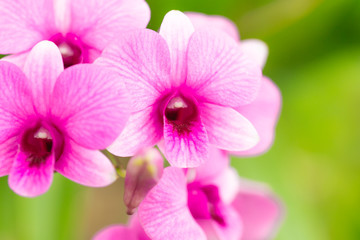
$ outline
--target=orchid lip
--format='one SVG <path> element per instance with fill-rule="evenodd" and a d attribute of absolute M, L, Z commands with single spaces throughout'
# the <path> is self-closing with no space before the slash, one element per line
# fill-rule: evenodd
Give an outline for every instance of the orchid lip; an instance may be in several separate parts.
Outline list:
<path fill-rule="evenodd" d="M 166 119 L 178 132 L 178 133 L 182 133 L 191 131 L 192 122 L 197 120 L 198 116 L 198 110 L 195 101 L 191 98 L 185 96 L 181 94 L 177 94 L 170 97 L 164 109 L 164 115 Z"/>
<path fill-rule="evenodd" d="M 58 47 L 62 56 L 64 65 L 64 68 L 66 68 L 76 64 L 83 63 L 84 61 L 84 57 L 85 53 L 83 44 L 80 40 L 75 34 L 69 33 L 65 35 L 65 36 L 60 33 L 58 33 L 50 38 L 49 40 L 55 43 Z"/>
<path fill-rule="evenodd" d="M 47 158 L 54 153 L 57 160 L 59 158 L 62 152 L 64 142 L 63 138 L 56 128 L 39 123 L 32 127 L 26 130 L 22 136 L 20 144 L 21 151 L 25 153 L 28 157 L 27 158 L 31 167 L 38 167 L 46 162 Z"/>
<path fill-rule="evenodd" d="M 196 219 L 211 219 L 218 223 L 219 225 L 224 226 L 226 225 L 224 217 L 220 209 L 221 201 L 219 195 L 218 188 L 214 185 L 210 185 L 200 186 L 200 184 L 193 183 L 187 185 L 188 193 L 188 206 L 192 215 Z"/>

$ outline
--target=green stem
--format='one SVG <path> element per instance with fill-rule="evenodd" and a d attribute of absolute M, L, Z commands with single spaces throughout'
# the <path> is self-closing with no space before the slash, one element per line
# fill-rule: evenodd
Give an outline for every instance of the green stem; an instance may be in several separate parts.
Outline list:
<path fill-rule="evenodd" d="M 126 174 L 126 168 L 130 157 L 119 157 L 112 154 L 109 151 L 105 150 L 100 151 L 109 159 L 115 168 L 118 176 L 122 178 L 125 178 Z"/>

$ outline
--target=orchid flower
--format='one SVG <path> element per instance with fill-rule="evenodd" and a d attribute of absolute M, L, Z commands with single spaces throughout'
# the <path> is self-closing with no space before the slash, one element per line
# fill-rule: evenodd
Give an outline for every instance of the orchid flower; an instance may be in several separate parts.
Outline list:
<path fill-rule="evenodd" d="M 139 28 L 145 28 L 150 19 L 150 11 L 147 3 L 143 0 L 15 0 L 0 0 L 0 54 L 14 54 L 3 59 L 14 63 L 21 67 L 23 66 L 27 55 L 32 47 L 42 40 L 48 40 L 54 42 L 59 48 L 62 55 L 65 68 L 80 63 L 91 63 L 109 43 L 114 37 L 127 31 Z"/>
<path fill-rule="evenodd" d="M 195 170 L 195 176 L 188 169 L 186 175 L 184 170 L 173 167 L 166 168 L 158 184 L 152 188 L 140 205 L 137 214 L 133 215 L 128 226 L 116 225 L 105 228 L 96 235 L 94 240 L 111 240 L 120 239 L 143 240 L 183 239 L 192 240 L 257 240 L 272 239 L 283 216 L 283 209 L 280 202 L 266 185 L 241 178 L 239 178 L 235 170 L 229 167 L 229 161 L 226 152 L 211 148 L 212 163 L 203 165 Z"/>
<path fill-rule="evenodd" d="M 164 18 L 159 33 L 149 30 L 138 30 L 118 38 L 115 42 L 105 49 L 102 55 L 95 63 L 116 70 L 125 83 L 132 97 L 132 113 L 129 121 L 121 135 L 108 149 L 112 153 L 119 156 L 131 156 L 145 147 L 150 147 L 163 141 L 164 145 L 161 149 L 172 166 L 181 167 L 197 167 L 208 159 L 208 150 L 210 145 L 229 151 L 236 151 L 247 150 L 258 143 L 258 135 L 251 122 L 233 108 L 249 104 L 256 98 L 259 88 L 261 77 L 261 68 L 243 53 L 236 41 L 221 31 L 196 31 L 188 18 L 182 13 L 178 11 L 170 11 Z"/>
<path fill-rule="evenodd" d="M 54 171 L 58 172 L 71 180 L 84 185 L 95 187 L 108 185 L 116 179 L 116 172 L 109 160 L 98 149 L 104 149 L 114 141 L 123 128 L 129 115 L 127 94 L 122 83 L 116 80 L 116 73 L 104 69 L 98 66 L 87 64 L 75 66 L 64 71 L 61 53 L 54 43 L 47 41 L 41 41 L 30 52 L 25 63 L 24 72 L 13 64 L 1 60 L 0 64 L 0 176 L 10 175 L 8 179 L 10 188 L 18 194 L 23 196 L 32 197 L 42 194 L 48 190 L 52 182 Z"/>
<path fill-rule="evenodd" d="M 166 168 L 159 182 L 148 194 L 140 205 L 138 213 L 139 220 L 145 232 L 151 240 L 174 239 L 201 240 L 211 239 L 222 240 L 256 240 L 271 239 L 282 216 L 282 208 L 278 201 L 267 187 L 259 188 L 257 184 L 240 179 L 235 170 L 229 167 L 227 154 L 212 148 L 212 155 L 215 159 L 197 169 L 195 179 L 189 179 L 182 169 L 171 167 Z"/>

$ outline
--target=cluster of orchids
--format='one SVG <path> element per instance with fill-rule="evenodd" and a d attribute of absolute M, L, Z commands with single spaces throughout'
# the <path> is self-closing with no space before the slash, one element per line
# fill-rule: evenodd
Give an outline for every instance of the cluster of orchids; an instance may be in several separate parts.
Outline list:
<path fill-rule="evenodd" d="M 263 240 L 272 238 L 283 214 L 281 205 L 267 185 L 240 178 L 230 165 L 229 155 L 252 156 L 265 152 L 272 143 L 282 97 L 276 85 L 261 74 L 267 57 L 267 46 L 259 40 L 240 40 L 236 25 L 222 16 L 209 16 L 199 13 L 167 12 L 158 32 L 146 28 L 150 18 L 150 9 L 144 0 L 0 0 L 0 53 L 6 55 L 0 62 L 0 176 L 8 176 L 9 187 L 19 195 L 31 198 L 43 194 L 50 188 L 54 173 L 58 173 L 75 182 L 89 187 L 104 187 L 114 182 L 118 175 L 116 169 L 104 152 L 108 151 L 114 156 L 131 157 L 126 168 L 124 201 L 131 216 L 128 225 L 114 225 L 101 230 L 94 236 L 95 240 L 125 239 L 130 240 Z M 169 162 L 164 168 L 164 158 Z"/>

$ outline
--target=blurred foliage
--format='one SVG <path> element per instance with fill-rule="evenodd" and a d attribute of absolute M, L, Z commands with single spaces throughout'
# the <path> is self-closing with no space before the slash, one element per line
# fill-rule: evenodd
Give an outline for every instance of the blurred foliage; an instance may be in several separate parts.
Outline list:
<path fill-rule="evenodd" d="M 286 216 L 285 221 L 279 232 L 278 240 L 299 240 L 360 239 L 360 184 L 360 110 L 360 0 L 257 0 L 253 1 L 225 0 L 220 1 L 206 0 L 148 0 L 152 11 L 152 18 L 149 27 L 157 30 L 166 12 L 172 9 L 203 12 L 209 14 L 225 15 L 236 23 L 241 33 L 241 38 L 260 38 L 268 44 L 271 53 L 263 73 L 277 83 L 283 94 L 283 107 L 273 148 L 267 153 L 259 157 L 243 159 L 233 159 L 232 163 L 244 177 L 267 182 L 282 199 L 286 207 Z M 0 179 L 0 240 L 39 240 L 88 239 L 97 231 L 108 224 L 126 221 L 122 204 L 121 179 L 115 185 L 102 189 L 89 189 L 73 183 L 57 174 L 49 192 L 35 199 L 26 199 L 17 196 L 9 190 L 6 177 Z"/>

